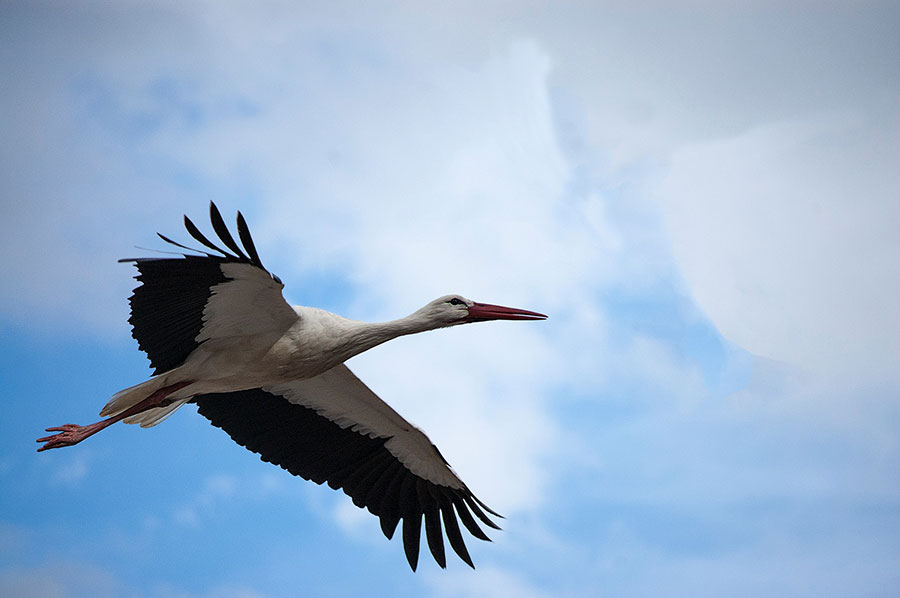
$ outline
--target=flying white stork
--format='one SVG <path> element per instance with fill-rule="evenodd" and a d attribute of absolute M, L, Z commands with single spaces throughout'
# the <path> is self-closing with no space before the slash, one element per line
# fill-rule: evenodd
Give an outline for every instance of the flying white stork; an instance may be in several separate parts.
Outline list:
<path fill-rule="evenodd" d="M 439 566 L 446 567 L 441 521 L 450 545 L 463 561 L 474 568 L 456 518 L 478 539 L 489 540 L 472 514 L 492 528 L 500 529 L 485 512 L 500 516 L 475 497 L 424 433 L 383 402 L 344 365 L 346 359 L 399 336 L 466 323 L 493 320 L 542 320 L 547 316 L 531 311 L 474 302 L 458 295 L 441 296 L 405 318 L 382 323 L 356 322 L 317 308 L 289 305 L 282 297 L 283 282 L 263 267 L 242 214 L 236 214 L 240 244 L 236 243 L 215 204 L 209 204 L 212 226 L 226 250 L 206 238 L 186 215 L 183 223 L 192 237 L 214 253 L 185 246 L 159 234 L 164 241 L 191 252 L 176 258 L 140 258 L 119 260 L 136 263 L 140 283 L 130 298 L 132 334 L 156 370 L 149 380 L 115 394 L 99 414 L 107 419 L 85 426 L 71 424 L 46 429 L 54 435 L 38 439 L 40 451 L 74 445 L 118 421 L 154 427 L 184 403 L 196 403 L 199 413 L 230 435 L 234 441 L 293 474 L 343 491 L 359 506 L 378 516 L 385 536 L 390 539 L 402 518 L 404 552 L 413 571 L 417 566 L 423 516 L 428 547 Z"/>

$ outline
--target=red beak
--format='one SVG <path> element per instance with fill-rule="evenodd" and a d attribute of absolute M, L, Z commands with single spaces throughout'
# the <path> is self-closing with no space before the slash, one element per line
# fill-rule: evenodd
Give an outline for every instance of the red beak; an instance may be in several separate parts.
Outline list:
<path fill-rule="evenodd" d="M 545 320 L 548 316 L 536 312 L 520 309 L 476 302 L 468 308 L 468 315 L 462 320 L 465 322 L 474 322 L 503 319 L 504 320 Z"/>

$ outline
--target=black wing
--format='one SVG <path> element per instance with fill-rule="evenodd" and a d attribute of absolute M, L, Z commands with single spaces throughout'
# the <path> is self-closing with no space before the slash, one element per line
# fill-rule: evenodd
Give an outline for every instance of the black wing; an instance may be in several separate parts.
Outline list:
<path fill-rule="evenodd" d="M 283 318 L 288 318 L 293 312 L 281 296 L 281 280 L 266 270 L 259 258 L 243 216 L 238 212 L 237 225 L 243 248 L 233 239 L 217 207 L 210 202 L 210 215 L 213 228 L 227 249 L 223 249 L 205 237 L 188 217 L 184 217 L 185 227 L 194 239 L 219 255 L 188 247 L 159 234 L 160 238 L 173 245 L 203 255 L 185 254 L 177 258 L 131 258 L 118 261 L 135 263 L 139 272 L 135 279 L 142 283 L 130 296 L 132 335 L 149 358 L 156 375 L 181 365 L 192 351 L 204 341 L 198 340 L 209 318 L 204 312 L 215 287 L 236 279 L 237 275 L 233 271 L 229 276 L 223 269 L 224 264 L 244 264 L 251 268 L 241 270 L 241 277 L 251 282 L 256 293 L 269 293 L 267 300 L 272 312 Z M 237 318 L 239 313 L 225 315 Z"/>
<path fill-rule="evenodd" d="M 428 546 L 437 563 L 443 568 L 446 564 L 441 522 L 451 546 L 463 561 L 474 567 L 461 533 L 458 520 L 478 539 L 489 540 L 477 523 L 473 514 L 490 527 L 499 529 L 483 511 L 499 516 L 475 497 L 456 475 L 427 437 L 395 412 L 366 387 L 345 366 L 341 365 L 318 377 L 267 390 L 255 389 L 229 393 L 200 395 L 194 398 L 200 413 L 226 432 L 239 444 L 260 455 L 262 460 L 278 465 L 295 475 L 345 492 L 355 504 L 379 517 L 383 533 L 390 539 L 401 519 L 405 554 L 412 569 L 417 567 L 423 517 Z"/>

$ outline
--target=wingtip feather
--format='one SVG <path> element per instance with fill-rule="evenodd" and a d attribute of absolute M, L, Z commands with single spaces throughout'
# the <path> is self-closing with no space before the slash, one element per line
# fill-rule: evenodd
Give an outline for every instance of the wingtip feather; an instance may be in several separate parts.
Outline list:
<path fill-rule="evenodd" d="M 210 200 L 210 219 L 214 230 L 222 242 L 241 259 L 248 260 L 247 256 L 243 252 L 240 247 L 235 241 L 224 220 L 220 212 L 214 202 Z"/>
<path fill-rule="evenodd" d="M 421 529 L 421 513 L 403 517 L 403 537 L 404 551 L 408 562 L 413 572 L 415 572 L 417 567 L 419 554 Z"/>
<path fill-rule="evenodd" d="M 237 224 L 239 237 L 252 263 L 265 270 L 254 243 L 248 226 L 245 219 L 239 210 L 237 213 Z"/>
<path fill-rule="evenodd" d="M 209 240 L 190 219 L 186 214 L 184 217 L 184 225 L 189 234 L 196 240 L 203 245 L 221 254 L 226 257 L 233 257 L 221 248 L 216 245 Z"/>

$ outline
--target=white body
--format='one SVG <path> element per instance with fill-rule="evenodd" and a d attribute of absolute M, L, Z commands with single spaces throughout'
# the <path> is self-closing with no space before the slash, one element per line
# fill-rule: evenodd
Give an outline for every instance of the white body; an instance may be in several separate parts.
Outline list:
<path fill-rule="evenodd" d="M 172 404 L 147 410 L 122 421 L 147 427 L 156 425 L 197 395 L 232 392 L 257 388 L 282 396 L 290 402 L 308 407 L 338 424 L 373 437 L 390 437 L 386 447 L 412 471 L 432 482 L 451 487 L 461 487 L 462 483 L 442 462 L 429 463 L 414 456 L 432 444 L 425 435 L 382 401 L 342 364 L 348 359 L 392 338 L 449 325 L 465 315 L 465 310 L 447 303 L 454 295 L 439 298 L 406 318 L 382 323 L 369 323 L 348 319 L 318 308 L 287 305 L 281 298 L 282 285 L 258 268 L 245 264 L 223 264 L 223 271 L 234 279 L 214 287 L 204 312 L 204 325 L 197 340 L 202 342 L 182 365 L 115 394 L 101 412 L 101 416 L 113 416 L 126 410 L 161 388 L 187 381 L 192 383 L 168 395 Z M 275 293 L 280 301 L 271 301 Z"/>

